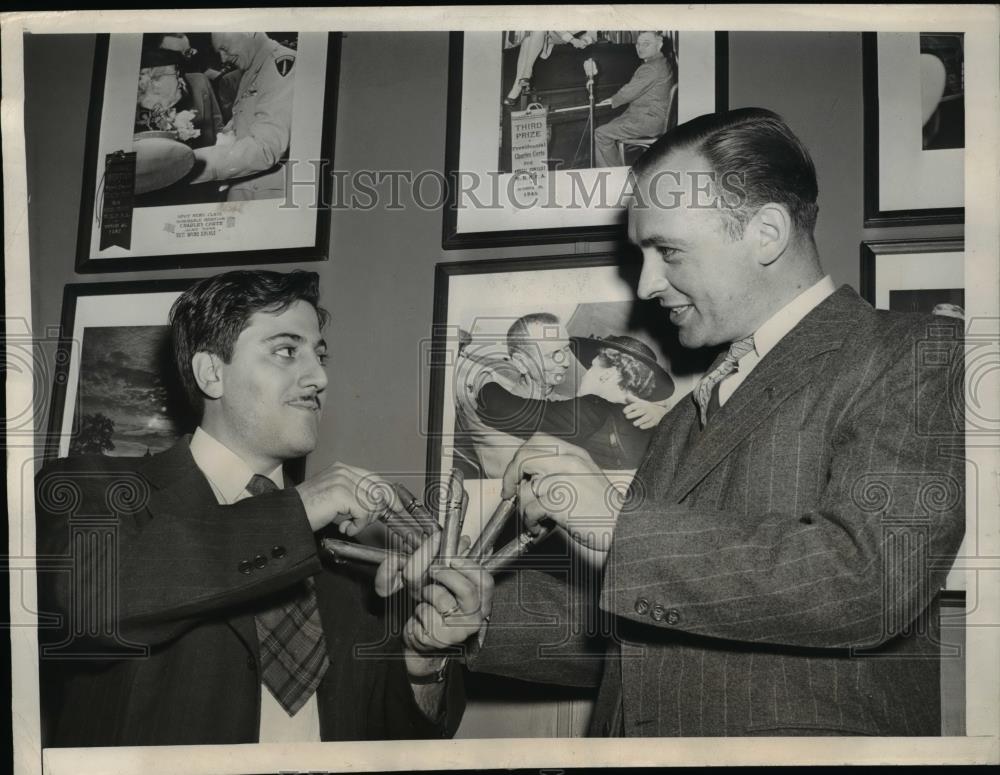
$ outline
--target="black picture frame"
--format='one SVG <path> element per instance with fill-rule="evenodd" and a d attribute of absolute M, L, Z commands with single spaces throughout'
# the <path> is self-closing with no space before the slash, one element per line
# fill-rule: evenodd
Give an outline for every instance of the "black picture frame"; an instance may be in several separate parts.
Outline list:
<path fill-rule="evenodd" d="M 97 34 L 92 81 L 91 106 L 87 123 L 82 191 L 75 266 L 78 273 L 95 273 L 230 266 L 327 260 L 329 256 L 331 213 L 328 206 L 336 129 L 342 32 L 329 32 L 326 37 L 325 82 L 322 89 L 323 110 L 314 112 L 319 119 L 319 158 L 325 163 L 319 167 L 306 163 L 297 166 L 303 169 L 308 166 L 316 177 L 316 211 L 315 229 L 311 243 L 292 247 L 253 247 L 249 245 L 230 250 L 194 250 L 189 253 L 164 254 L 157 253 L 101 258 L 93 256 L 93 243 L 95 228 L 95 201 L 101 164 L 98 158 L 111 34 Z M 268 200 L 277 203 L 283 200 Z"/>
<path fill-rule="evenodd" d="M 458 175 L 460 162 L 462 123 L 463 60 L 466 33 L 453 31 L 450 35 L 448 96 L 445 165 L 445 176 L 448 182 L 443 222 L 442 245 L 444 249 L 516 246 L 522 245 L 604 241 L 621 239 L 625 232 L 623 220 L 613 224 L 594 226 L 575 226 L 552 228 L 518 228 L 460 232 L 458 221 L 458 196 L 461 185 Z M 728 32 L 717 31 L 713 33 L 714 49 L 714 78 L 713 89 L 715 110 L 725 110 L 728 106 L 729 80 L 728 51 Z"/>
<path fill-rule="evenodd" d="M 53 362 L 51 399 L 43 454 L 45 461 L 64 456 L 67 451 L 68 439 L 65 421 L 68 411 L 70 422 L 69 434 L 72 434 L 79 405 L 78 381 L 80 368 L 79 349 L 82 345 L 82 326 L 77 325 L 77 313 L 82 300 L 91 298 L 100 300 L 108 310 L 112 309 L 114 299 L 122 300 L 157 294 L 168 294 L 174 297 L 178 296 L 195 282 L 196 278 L 174 278 L 163 280 L 118 281 L 93 283 L 73 283 L 64 285 L 61 319 Z M 166 325 L 166 319 L 151 312 L 147 325 Z M 50 360 L 42 353 L 41 362 Z"/>
<path fill-rule="evenodd" d="M 882 309 L 893 309 L 885 301 L 887 293 L 904 291 L 909 293 L 923 291 L 931 292 L 936 289 L 964 289 L 964 240 L 960 238 L 937 238 L 933 239 L 889 240 L 871 240 L 860 242 L 860 295 L 875 307 Z M 881 265 L 888 260 L 898 263 L 898 270 L 893 276 L 906 272 L 905 284 L 885 277 L 885 272 L 880 272 Z M 932 259 L 928 254 L 956 254 L 948 266 Z M 920 257 L 931 258 L 925 262 Z"/>
<path fill-rule="evenodd" d="M 81 353 L 85 329 L 92 327 L 94 318 L 100 324 L 102 314 L 111 327 L 124 316 L 129 318 L 131 325 L 167 326 L 168 321 L 164 313 L 171 302 L 200 278 L 188 277 L 159 280 L 146 280 L 67 284 L 64 288 L 61 321 L 53 358 L 40 352 L 35 365 L 51 362 L 51 398 L 46 435 L 40 451 L 46 461 L 69 454 L 69 439 L 75 429 L 80 405 Z M 188 405 L 168 347 L 170 339 L 167 335 L 163 351 L 157 353 L 157 364 L 166 370 L 158 375 L 168 394 L 165 402 L 175 424 L 175 432 L 169 438 L 170 444 L 197 428 L 198 418 Z M 305 472 L 305 457 L 285 462 L 285 472 L 291 482 L 302 482 Z M 88 299 L 94 302 L 85 314 L 92 317 L 90 325 L 77 325 L 84 322 L 77 315 Z M 159 302 L 149 304 L 154 295 L 159 297 Z M 142 362 L 141 366 L 152 367 L 152 363 Z M 71 413 L 67 427 L 67 412 Z M 136 363 L 126 366 L 129 371 Z M 44 347 L 45 341 L 36 346 Z"/>
<path fill-rule="evenodd" d="M 455 391 L 459 346 L 467 332 L 473 341 L 500 340 L 514 318 L 531 312 L 546 311 L 557 314 L 572 337 L 628 335 L 639 339 L 654 352 L 657 363 L 669 374 L 673 392 L 665 400 L 670 407 L 689 393 L 716 355 L 715 349 L 687 350 L 680 345 L 675 327 L 669 324 L 658 305 L 640 300 L 634 295 L 640 267 L 615 249 L 581 254 L 440 262 L 436 265 L 435 274 L 432 334 L 420 361 L 428 367 L 427 481 L 428 492 L 437 489 L 443 471 L 456 464 L 455 444 L 461 434 L 456 427 Z M 586 367 L 581 364 L 578 374 L 568 370 L 562 397 L 574 396 L 573 388 Z M 484 467 L 480 476 L 463 467 L 466 480 L 490 481 L 496 477 Z M 619 473 L 634 466 L 602 466 L 606 471 Z M 478 321 L 462 333 L 462 324 Z M 490 293 L 480 292 L 488 285 Z"/>
<path fill-rule="evenodd" d="M 863 87 L 864 177 L 864 228 L 951 224 L 964 224 L 964 207 L 936 207 L 884 210 L 880 208 L 880 122 L 878 33 L 866 32 L 862 34 Z"/>

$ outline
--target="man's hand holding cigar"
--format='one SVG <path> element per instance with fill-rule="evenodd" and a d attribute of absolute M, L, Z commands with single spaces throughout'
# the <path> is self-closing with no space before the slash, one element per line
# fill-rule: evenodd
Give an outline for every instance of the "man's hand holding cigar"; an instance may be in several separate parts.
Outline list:
<path fill-rule="evenodd" d="M 566 532 L 577 548 L 597 570 L 602 568 L 610 547 L 616 521 L 624 503 L 624 493 L 611 482 L 586 451 L 579 447 L 543 433 L 537 433 L 518 450 L 504 473 L 501 497 L 507 499 L 516 497 L 525 529 L 532 537 L 546 534 L 553 526 Z"/>
<path fill-rule="evenodd" d="M 564 530 L 595 568 L 601 568 L 609 548 L 615 520 L 622 504 L 622 496 L 583 449 L 543 434 L 537 434 L 517 452 L 504 475 L 501 501 L 474 543 L 461 533 L 468 502 L 461 473 L 453 469 L 447 483 L 443 525 L 406 488 L 394 483 L 392 495 L 384 498 L 387 508 L 379 520 L 390 530 L 400 551 L 390 551 L 329 539 L 323 543 L 339 559 L 378 564 L 375 582 L 376 592 L 385 598 L 405 588 L 417 604 L 403 631 L 407 667 L 419 701 L 422 685 L 442 682 L 448 657 L 460 653 L 459 648 L 475 635 L 484 633 L 490 615 L 494 585 L 492 574 L 505 568 L 554 529 Z M 517 512 L 523 521 L 523 529 L 515 539 L 496 549 L 493 545 L 503 526 Z"/>

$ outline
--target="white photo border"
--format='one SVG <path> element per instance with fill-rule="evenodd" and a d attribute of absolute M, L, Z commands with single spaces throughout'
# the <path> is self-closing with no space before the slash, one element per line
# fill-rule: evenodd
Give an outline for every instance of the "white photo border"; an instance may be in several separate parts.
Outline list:
<path fill-rule="evenodd" d="M 512 173 L 496 174 L 496 150 L 500 144 L 500 103 L 498 98 L 502 58 L 501 32 L 452 32 L 450 39 L 446 174 L 450 183 L 444 217 L 443 248 L 452 248 L 552 243 L 611 238 L 622 235 L 623 208 L 613 206 L 620 192 L 627 189 L 627 167 L 571 170 L 572 174 L 588 192 L 594 188 L 600 172 L 607 172 L 608 207 L 552 206 L 574 201 L 574 178 L 565 170 L 549 173 L 549 193 L 539 199 L 541 206 L 519 207 L 507 194 Z M 679 31 L 678 56 L 678 123 L 702 114 L 728 108 L 728 35 L 724 31 Z M 471 188 L 465 185 L 465 177 L 479 184 Z M 477 207 L 476 200 L 487 203 L 489 207 Z"/>
<path fill-rule="evenodd" d="M 875 32 L 863 34 L 865 137 L 865 227 L 963 223 L 964 218 L 964 170 L 965 148 L 923 151 L 920 127 L 920 103 L 919 32 Z"/>
<path fill-rule="evenodd" d="M 291 188 L 292 204 L 287 206 L 284 198 L 233 203 L 223 202 L 133 208 L 129 249 L 113 245 L 100 250 L 99 204 L 106 156 L 118 150 L 133 150 L 134 93 L 143 33 L 99 34 L 95 52 L 91 110 L 88 122 L 76 268 L 83 273 L 324 260 L 328 257 L 330 238 L 329 171 L 332 167 L 340 61 L 340 32 L 300 32 L 295 68 L 292 128 L 286 169 L 296 182 Z M 184 240 L 176 239 L 183 229 L 170 230 L 182 217 L 190 221 L 191 216 L 214 219 L 219 224 L 208 237 L 184 232 Z"/>

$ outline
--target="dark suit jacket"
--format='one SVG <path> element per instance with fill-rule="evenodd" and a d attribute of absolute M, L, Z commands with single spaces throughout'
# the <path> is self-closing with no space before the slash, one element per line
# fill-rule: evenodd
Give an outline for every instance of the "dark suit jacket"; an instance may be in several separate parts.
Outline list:
<path fill-rule="evenodd" d="M 681 401 L 660 424 L 633 485 L 634 499 L 619 517 L 598 598 L 607 620 L 599 637 L 584 638 L 572 614 L 588 610 L 587 593 L 533 570 L 498 580 L 491 630 L 471 668 L 531 679 L 600 687 L 590 731 L 595 735 L 665 736 L 831 734 L 940 735 L 939 650 L 935 601 L 964 534 L 964 485 L 961 328 L 951 319 L 876 312 L 846 285 L 812 311 L 755 368 L 702 432 L 693 400 Z M 593 659 L 598 643 L 606 647 L 607 661 Z"/>
<path fill-rule="evenodd" d="M 372 591 L 372 582 L 347 566 L 322 565 L 298 494 L 291 488 L 221 507 L 193 460 L 186 438 L 165 453 L 148 458 L 72 457 L 47 466 L 37 477 L 38 546 L 51 572 L 40 573 L 42 668 L 46 746 L 69 746 L 252 743 L 258 740 L 261 689 L 259 649 L 253 615 L 271 596 L 313 574 L 331 665 L 317 692 L 322 740 L 347 740 L 451 736 L 458 724 L 463 706 L 460 674 L 451 670 L 447 719 L 432 725 L 417 708 L 406 675 L 397 637 L 388 636 L 384 604 Z M 394 598 L 397 624 L 406 609 Z M 60 618 L 45 626 L 48 612 Z"/>
<path fill-rule="evenodd" d="M 550 401 L 522 397 L 513 394 L 496 382 L 485 384 L 477 396 L 478 416 L 483 423 L 499 431 L 526 440 L 538 431 L 564 439 L 585 449 L 602 469 L 622 470 L 635 468 L 643 457 L 651 436 L 651 431 L 637 428 L 623 414 L 623 406 L 594 395 L 589 395 L 561 401 Z"/>

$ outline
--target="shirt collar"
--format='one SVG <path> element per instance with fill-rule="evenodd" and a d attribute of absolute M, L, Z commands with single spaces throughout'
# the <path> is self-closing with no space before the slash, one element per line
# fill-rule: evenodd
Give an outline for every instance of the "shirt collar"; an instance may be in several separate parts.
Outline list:
<path fill-rule="evenodd" d="M 831 277 L 827 275 L 793 299 L 758 328 L 754 335 L 754 344 L 757 357 L 762 358 L 807 315 L 828 297 L 834 293 L 836 289 Z"/>
<path fill-rule="evenodd" d="M 192 437 L 190 444 L 190 450 L 196 464 L 208 480 L 223 503 L 230 504 L 246 496 L 246 487 L 254 473 L 244 460 L 202 428 L 198 427 Z M 280 465 L 267 476 L 281 489 L 284 485 L 282 467 Z"/>

